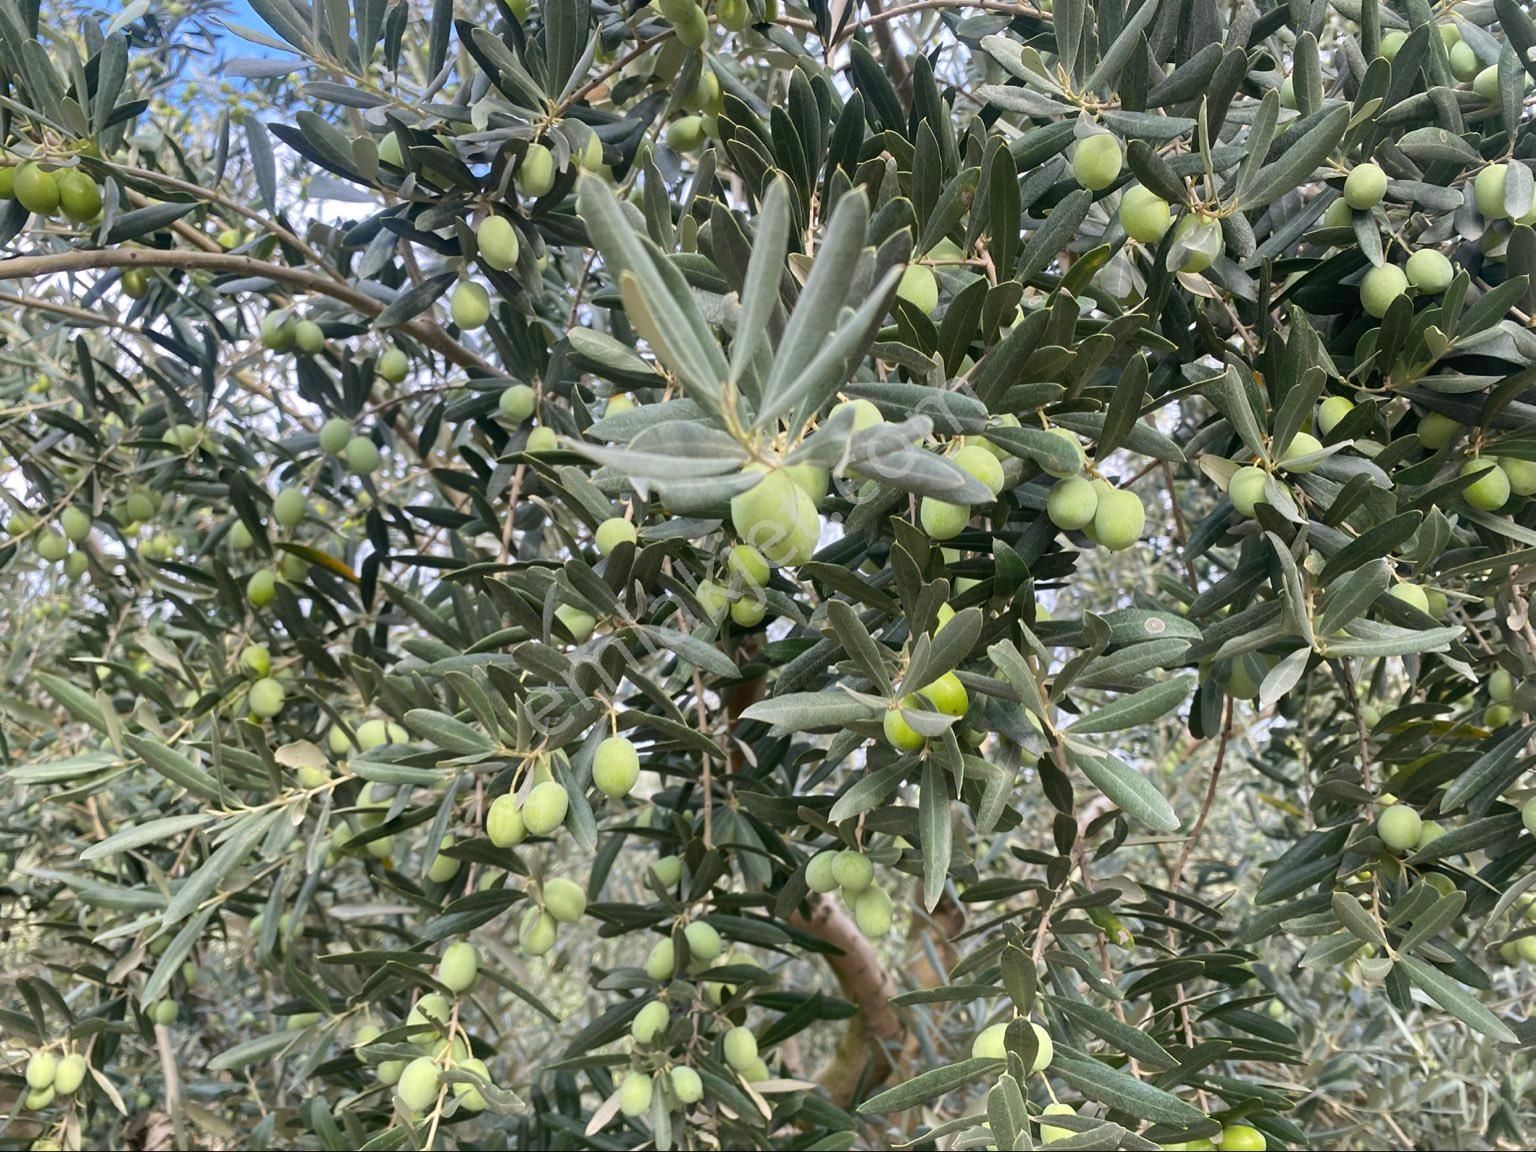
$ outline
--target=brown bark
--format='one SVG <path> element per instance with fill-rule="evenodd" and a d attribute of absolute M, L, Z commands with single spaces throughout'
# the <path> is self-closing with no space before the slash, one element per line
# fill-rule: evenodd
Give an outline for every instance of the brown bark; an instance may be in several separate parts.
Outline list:
<path fill-rule="evenodd" d="M 870 942 L 835 900 L 815 894 L 808 895 L 810 914 L 795 913 L 791 922 L 839 948 L 841 952 L 826 957 L 846 998 L 856 1005 L 858 1013 L 850 1022 L 832 1059 L 816 1076 L 836 1105 L 848 1107 L 889 1076 L 895 1067 L 894 1053 L 900 1052 L 907 1028 L 890 1000 L 899 991 L 893 977 L 884 969 Z"/>

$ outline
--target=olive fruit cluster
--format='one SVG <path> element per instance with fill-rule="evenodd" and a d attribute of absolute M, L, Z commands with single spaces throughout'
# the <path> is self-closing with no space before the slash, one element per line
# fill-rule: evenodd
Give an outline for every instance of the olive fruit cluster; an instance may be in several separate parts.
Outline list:
<path fill-rule="evenodd" d="M 503 794 L 493 801 L 486 813 L 485 830 L 487 837 L 498 847 L 511 847 L 521 843 L 529 836 L 549 836 L 566 821 L 570 798 L 563 785 L 552 779 L 544 779 L 534 785 L 523 803 L 512 793 Z"/>
<path fill-rule="evenodd" d="M 31 1052 L 25 1065 L 24 1076 L 27 1090 L 22 1100 L 22 1107 L 33 1111 L 45 1109 L 58 1098 L 72 1096 L 84 1083 L 88 1069 L 85 1057 L 76 1051 L 57 1056 L 48 1047 Z"/>
<path fill-rule="evenodd" d="M 771 576 L 771 566 L 761 551 L 749 544 L 739 544 L 731 547 L 726 554 L 724 570 L 719 579 L 704 579 L 694 593 L 708 620 L 719 623 L 728 612 L 733 623 L 742 628 L 756 627 L 766 618 L 768 605 L 763 591 Z"/>
<path fill-rule="evenodd" d="M 1132 491 L 1117 489 L 1101 476 L 1091 480 L 1079 474 L 1057 479 L 1047 496 L 1047 514 L 1055 526 L 1067 531 L 1082 530 L 1094 543 L 1112 552 L 1127 549 L 1140 538 L 1145 524 L 1145 508 L 1139 496 Z"/>
<path fill-rule="evenodd" d="M 943 501 L 931 496 L 925 496 L 919 505 L 919 520 L 923 529 L 932 540 L 950 540 L 964 530 L 972 515 L 971 506 Z M 1005 481 L 1003 466 L 994 452 L 979 444 L 964 444 L 956 450 L 950 458 L 951 463 L 988 489 L 994 499 L 1002 491 Z"/>
<path fill-rule="evenodd" d="M 820 539 L 821 520 L 815 499 L 798 480 L 798 475 L 783 467 L 771 469 L 754 463 L 743 470 L 759 477 L 753 485 L 730 500 L 731 521 L 738 536 L 757 551 L 773 566 L 797 566 L 810 560 Z"/>
<path fill-rule="evenodd" d="M 14 199 L 29 212 L 45 217 L 60 213 L 73 224 L 89 224 L 100 216 L 102 206 L 101 188 L 86 173 L 77 168 L 68 167 L 50 171 L 37 162 L 29 161 L 16 165 L 0 167 L 0 199 Z"/>
<path fill-rule="evenodd" d="M 1376 824 L 1376 834 L 1390 851 L 1400 853 L 1416 851 L 1445 834 L 1444 828 L 1435 821 L 1425 821 L 1413 808 L 1401 803 L 1390 803 L 1378 818 Z"/>
<path fill-rule="evenodd" d="M 405 1022 L 411 1043 L 424 1054 L 411 1059 L 387 1059 L 377 1062 L 374 1074 L 381 1084 L 394 1087 L 397 1100 L 407 1114 L 419 1117 L 439 1107 L 448 1088 L 457 1106 L 469 1112 L 481 1112 L 488 1106 L 480 1084 L 495 1086 L 495 1082 L 484 1061 L 471 1056 L 464 1040 L 455 1035 L 454 1005 L 445 995 L 430 993 L 421 997 L 410 1011 Z M 361 1023 L 354 1035 L 353 1049 L 362 1063 L 375 1063 L 367 1048 L 382 1036 L 381 1028 L 370 1022 Z M 442 973 L 448 964 L 452 946 L 443 956 Z M 450 1072 L 455 1074 L 451 1082 L 444 1075 Z"/>
<path fill-rule="evenodd" d="M 524 913 L 519 926 L 519 947 L 525 955 L 535 957 L 547 955 L 556 945 L 560 925 L 575 923 L 585 913 L 587 901 L 584 889 L 574 881 L 561 877 L 554 877 L 546 880 L 533 892 L 534 902 Z"/>
<path fill-rule="evenodd" d="M 359 475 L 368 475 L 378 470 L 383 460 L 380 450 L 370 437 L 360 434 L 354 435 L 350 421 L 340 416 L 327 419 L 320 429 L 318 439 L 321 450 L 329 455 L 341 457 L 349 471 Z"/>
<path fill-rule="evenodd" d="M 295 352 L 308 356 L 318 356 L 325 351 L 327 340 L 324 330 L 317 321 L 307 318 L 300 318 L 287 308 L 270 312 L 264 316 L 259 326 L 259 339 L 266 349 L 280 353 Z"/>
<path fill-rule="evenodd" d="M 709 22 L 703 8 L 693 0 L 656 0 L 656 6 L 665 20 L 671 25 L 677 40 L 689 49 L 699 49 L 708 37 Z"/>
<path fill-rule="evenodd" d="M 627 1117 L 634 1118 L 646 1115 L 652 1108 L 657 1092 L 661 1092 L 668 1105 L 685 1109 L 703 1098 L 704 1084 L 698 1073 L 688 1065 L 679 1063 L 653 1072 L 636 1066 L 625 1072 L 618 1088 L 620 1112 Z M 647 1007 L 659 1007 L 653 1003 Z"/>
<path fill-rule="evenodd" d="M 806 866 L 806 883 L 811 890 L 824 895 L 840 889 L 844 900 L 851 908 L 856 923 L 862 933 L 872 938 L 883 937 L 891 931 L 893 920 L 893 904 L 889 893 L 875 881 L 874 865 L 867 855 L 853 849 L 825 850 L 813 857 Z"/>
<path fill-rule="evenodd" d="M 993 1024 L 984 1029 L 973 1039 L 971 1057 L 985 1059 L 1007 1059 L 1006 1034 L 1011 1021 L 1005 1020 Z M 1029 1021 L 1036 1043 L 1036 1052 L 1029 1071 L 1031 1075 L 1041 1072 L 1050 1067 L 1054 1057 L 1054 1044 L 1049 1034 L 1040 1024 Z"/>
<path fill-rule="evenodd" d="M 708 969 L 724 955 L 724 943 L 717 929 L 705 920 L 693 920 L 684 925 L 683 934 L 687 955 L 687 970 L 690 975 L 695 975 Z M 677 970 L 676 944 L 670 935 L 658 939 L 646 959 L 645 972 L 650 979 L 663 982 L 672 980 Z M 658 860 L 652 870 L 659 868 L 662 862 Z"/>
<path fill-rule="evenodd" d="M 888 709 L 883 719 L 883 731 L 888 742 L 899 751 L 908 752 L 920 750 L 926 742 L 925 736 L 914 728 L 903 713 L 925 705 L 945 716 L 963 717 L 969 709 L 969 696 L 964 684 L 952 670 L 936 678 L 933 682 L 902 698 L 898 704 Z"/>

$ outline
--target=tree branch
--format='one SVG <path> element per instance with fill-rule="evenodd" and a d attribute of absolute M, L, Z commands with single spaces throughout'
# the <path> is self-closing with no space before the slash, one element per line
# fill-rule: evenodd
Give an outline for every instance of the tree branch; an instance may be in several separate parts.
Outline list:
<path fill-rule="evenodd" d="M 376 317 L 387 304 L 351 286 L 303 270 L 232 253 L 138 248 L 113 248 L 109 249 L 76 249 L 48 255 L 16 257 L 0 262 L 0 280 L 12 280 L 99 269 L 132 267 L 198 270 L 266 278 L 341 301 L 367 317 Z M 439 324 L 415 318 L 399 326 L 400 330 L 467 371 L 497 376 L 497 369 L 471 350 L 456 342 Z"/>
<path fill-rule="evenodd" d="M 835 900 L 812 893 L 806 897 L 811 910 L 809 916 L 796 911 L 790 922 L 839 948 L 841 953 L 825 957 L 846 997 L 856 1005 L 859 1014 L 850 1023 L 833 1057 L 816 1077 L 836 1105 L 846 1108 L 858 1100 L 869 1088 L 884 1081 L 896 1067 L 892 1052 L 899 1051 L 907 1029 L 890 1000 L 899 991 L 893 977 L 883 968 L 873 946 Z"/>

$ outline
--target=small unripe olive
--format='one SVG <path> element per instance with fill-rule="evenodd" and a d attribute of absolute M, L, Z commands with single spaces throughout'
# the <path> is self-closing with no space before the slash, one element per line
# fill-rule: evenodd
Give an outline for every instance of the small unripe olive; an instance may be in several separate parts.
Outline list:
<path fill-rule="evenodd" d="M 670 937 L 662 937 L 654 945 L 646 961 L 645 970 L 648 976 L 654 980 L 662 981 L 671 979 L 675 971 L 675 946 Z"/>
<path fill-rule="evenodd" d="M 852 849 L 844 849 L 837 853 L 832 866 L 832 874 L 837 883 L 848 895 L 855 895 L 867 889 L 874 882 L 874 870 L 872 862 L 862 853 Z"/>
<path fill-rule="evenodd" d="M 964 530 L 971 517 L 971 509 L 968 505 L 950 503 L 925 495 L 920 502 L 919 519 L 923 529 L 931 539 L 940 540 L 952 539 Z"/>
<path fill-rule="evenodd" d="M 35 549 L 40 558 L 49 563 L 57 563 L 65 559 L 68 554 L 68 542 L 62 534 L 51 531 L 45 531 L 38 534 L 34 544 Z"/>
<path fill-rule="evenodd" d="M 698 969 L 706 967 L 721 956 L 724 950 L 723 942 L 719 933 L 712 925 L 704 921 L 692 921 L 685 926 L 684 935 L 688 946 L 691 965 Z"/>
<path fill-rule="evenodd" d="M 453 323 L 462 330 L 469 331 L 479 329 L 487 323 L 492 310 L 488 290 L 477 282 L 465 280 L 457 284 L 450 298 L 450 315 Z"/>
<path fill-rule="evenodd" d="M 1378 318 L 1384 317 L 1394 302 L 1407 291 L 1408 283 L 1407 276 L 1401 268 L 1391 263 L 1369 268 L 1360 282 L 1360 297 L 1362 306 L 1368 315 Z"/>
<path fill-rule="evenodd" d="M 587 904 L 586 892 L 577 883 L 565 877 L 554 877 L 544 883 L 542 893 L 544 907 L 558 923 L 576 923 L 585 912 Z"/>
<path fill-rule="evenodd" d="M 23 1073 L 28 1087 L 38 1090 L 49 1088 L 54 1084 L 59 1060 L 50 1052 L 43 1050 L 34 1052 L 29 1057 Z"/>
<path fill-rule="evenodd" d="M 1118 177 L 1121 171 L 1123 158 L 1120 141 L 1111 133 L 1097 133 L 1079 141 L 1076 146 L 1072 165 L 1074 178 L 1080 186 L 1091 191 L 1099 191 L 1110 186 Z"/>
<path fill-rule="evenodd" d="M 1046 508 L 1049 518 L 1056 527 L 1068 531 L 1080 530 L 1093 521 L 1098 505 L 1098 493 L 1090 481 L 1080 476 L 1070 476 L 1057 479 L 1047 496 Z"/>
<path fill-rule="evenodd" d="M 1236 511 L 1246 517 L 1254 517 L 1256 507 L 1259 503 L 1266 502 L 1264 492 L 1267 476 L 1263 469 L 1255 466 L 1245 466 L 1236 472 L 1229 483 L 1228 495 Z"/>
<path fill-rule="evenodd" d="M 332 417 L 324 422 L 319 433 L 318 439 L 321 450 L 331 455 L 338 455 L 344 451 L 351 436 L 351 427 L 349 421 L 341 417 Z"/>
<path fill-rule="evenodd" d="M 1484 511 L 1494 511 L 1506 505 L 1510 495 L 1510 485 L 1508 477 L 1495 459 L 1490 457 L 1479 457 L 1466 462 L 1459 471 L 1462 476 L 1476 475 L 1477 479 L 1462 492 L 1463 497 L 1472 507 Z"/>
<path fill-rule="evenodd" d="M 517 800 L 511 794 L 504 794 L 493 801 L 486 814 L 485 827 L 487 837 L 498 847 L 510 847 L 521 843 L 528 835 Z"/>
<path fill-rule="evenodd" d="M 44 171 L 35 161 L 22 164 L 16 171 L 13 186 L 14 198 L 28 211 L 41 216 L 49 216 L 58 209 L 60 196 L 58 182 L 54 174 Z"/>
<path fill-rule="evenodd" d="M 525 442 L 525 451 L 531 454 L 538 454 L 554 451 L 558 446 L 558 436 L 552 428 L 544 426 L 537 426 L 530 431 Z"/>
<path fill-rule="evenodd" d="M 552 189 L 555 181 L 555 166 L 554 155 L 548 147 L 538 143 L 529 145 L 516 171 L 516 185 L 523 194 L 532 198 L 542 197 Z"/>
<path fill-rule="evenodd" d="M 1367 210 L 1381 202 L 1387 187 L 1387 176 L 1379 166 L 1370 161 L 1358 165 L 1350 171 L 1345 181 L 1343 197 L 1350 207 L 1356 210 Z"/>
<path fill-rule="evenodd" d="M 348 471 L 358 475 L 368 475 L 378 470 L 382 463 L 382 458 L 379 448 L 368 436 L 358 435 L 350 438 L 345 446 L 344 457 Z"/>
<path fill-rule="evenodd" d="M 678 884 L 682 876 L 683 867 L 681 859 L 673 854 L 657 858 L 652 864 L 649 871 L 659 882 L 663 888 L 673 888 Z"/>
<path fill-rule="evenodd" d="M 553 832 L 564 823 L 569 808 L 569 796 L 564 787 L 556 781 L 546 780 L 536 785 L 529 794 L 523 809 L 523 819 L 529 834 L 543 837 Z"/>
<path fill-rule="evenodd" d="M 973 1039 L 971 1054 L 972 1058 L 995 1059 L 1006 1059 L 1006 1032 L 1008 1022 L 1004 1021 L 989 1025 Z"/>
<path fill-rule="evenodd" d="M 891 897 L 885 889 L 877 885 L 873 885 L 859 894 L 854 905 L 854 915 L 857 926 L 864 935 L 871 938 L 881 938 L 890 932 L 893 921 L 893 907 Z"/>
<path fill-rule="evenodd" d="M 1317 427 L 1327 436 L 1355 407 L 1354 403 L 1344 396 L 1329 396 L 1323 400 L 1319 406 L 1316 418 Z"/>
<path fill-rule="evenodd" d="M 702 7 L 696 4 L 691 4 L 681 11 L 678 19 L 672 21 L 674 32 L 680 42 L 690 49 L 701 48 L 708 36 L 708 19 Z"/>
<path fill-rule="evenodd" d="M 1474 80 L 1480 70 L 1480 61 L 1472 47 L 1464 41 L 1459 41 L 1451 46 L 1448 54 L 1451 70 L 1456 79 L 1462 82 L 1468 82 Z"/>
<path fill-rule="evenodd" d="M 79 1053 L 70 1053 L 62 1058 L 58 1063 L 52 1086 L 57 1094 L 61 1096 L 71 1095 L 81 1087 L 86 1077 L 88 1069 L 84 1056 Z"/>
<path fill-rule="evenodd" d="M 536 957 L 545 955 L 554 948 L 559 928 L 554 918 L 540 908 L 530 908 L 525 913 L 520 927 L 519 944 L 523 954 Z"/>
<path fill-rule="evenodd" d="M 676 1065 L 670 1071 L 671 1086 L 679 1101 L 685 1105 L 695 1103 L 703 1098 L 704 1088 L 700 1075 L 693 1069 L 685 1065 Z M 740 0 L 741 4 L 745 8 L 745 0 Z"/>
<path fill-rule="evenodd" d="M 1508 167 L 1503 163 L 1494 163 L 1486 166 L 1480 170 L 1474 180 L 1474 199 L 1479 212 L 1486 220 L 1501 220 L 1507 218 L 1508 212 L 1505 203 L 1505 189 Z"/>
<path fill-rule="evenodd" d="M 254 682 L 249 691 L 249 706 L 251 713 L 261 718 L 272 718 L 280 713 L 285 703 L 285 691 L 281 683 L 270 677 L 265 677 Z"/>
<path fill-rule="evenodd" d="M 1279 454 L 1279 465 L 1291 473 L 1302 474 L 1309 473 L 1315 469 L 1317 463 L 1301 463 L 1306 458 L 1322 450 L 1322 444 L 1309 433 L 1298 431 Z"/>
<path fill-rule="evenodd" d="M 469 1112 L 476 1113 L 483 1111 L 487 1106 L 487 1102 L 478 1086 L 469 1082 L 457 1081 L 452 1084 L 453 1094 L 463 1108 Z M 489 1070 L 483 1061 L 477 1058 L 471 1058 L 458 1062 L 456 1070 L 475 1074 L 489 1083 L 492 1079 Z"/>
<path fill-rule="evenodd" d="M 744 587 L 759 588 L 765 586 L 771 575 L 771 569 L 765 557 L 756 549 L 749 545 L 740 544 L 732 547 L 727 555 L 727 567 L 733 576 L 739 579 Z"/>
<path fill-rule="evenodd" d="M 738 627 L 751 628 L 761 624 L 766 615 L 766 602 L 760 597 L 744 596 L 732 602 L 730 606 L 731 619 Z"/>
<path fill-rule="evenodd" d="M 908 302 L 926 315 L 931 315 L 937 307 L 939 290 L 937 280 L 931 268 L 926 265 L 913 263 L 906 266 L 897 288 L 897 297 Z"/>
<path fill-rule="evenodd" d="M 1184 213 L 1175 228 L 1175 241 L 1183 245 L 1183 253 L 1176 256 L 1174 250 L 1169 253 L 1170 266 L 1173 270 L 1189 273 L 1201 273 L 1209 268 L 1222 251 L 1223 240 L 1219 221 L 1211 217 L 1193 213 Z"/>
<path fill-rule="evenodd" d="M 1145 523 L 1145 511 L 1141 499 L 1133 492 L 1112 489 L 1101 493 L 1093 522 L 1094 532 L 1099 544 L 1112 552 L 1127 549 L 1140 538 Z"/>
<path fill-rule="evenodd" d="M 1429 604 L 1427 595 L 1422 587 L 1414 583 L 1403 581 L 1393 585 L 1389 591 L 1390 595 L 1422 613 L 1429 614 Z"/>
<path fill-rule="evenodd" d="M 1223 1126 L 1217 1145 L 1220 1152 L 1265 1152 L 1267 1143 L 1263 1133 L 1248 1125 L 1237 1124 Z"/>
<path fill-rule="evenodd" d="M 422 1113 L 433 1107 L 439 1097 L 441 1086 L 441 1079 L 438 1066 L 432 1058 L 424 1056 L 413 1059 L 407 1064 L 395 1089 L 402 1104 L 412 1113 Z"/>
<path fill-rule="evenodd" d="M 1040 1125 L 1040 1135 L 1042 1143 L 1053 1143 L 1069 1139 L 1076 1134 L 1074 1130 L 1057 1125 L 1046 1124 L 1042 1121 Z M 1071 1105 L 1059 1102 L 1053 1102 L 1045 1106 L 1042 1111 L 1042 1116 L 1076 1115 L 1075 1109 Z"/>
<path fill-rule="evenodd" d="M 1528 496 L 1536 493 L 1536 462 L 1510 457 L 1500 457 L 1500 464 L 1509 480 L 1511 490 L 1515 495 Z"/>
<path fill-rule="evenodd" d="M 1436 412 L 1430 412 L 1421 417 L 1417 426 L 1416 433 L 1422 446 L 1431 451 L 1437 451 L 1451 442 L 1462 430 L 1462 425 L 1454 419 Z"/>
<path fill-rule="evenodd" d="M 270 650 L 263 644 L 251 644 L 242 649 L 239 656 L 240 664 L 245 671 L 259 678 L 268 676 L 271 668 Z"/>
<path fill-rule="evenodd" d="M 755 1034 L 747 1026 L 739 1025 L 728 1030 L 723 1039 L 723 1054 L 728 1065 L 739 1072 L 744 1071 L 752 1066 L 759 1058 L 758 1046 Z"/>
<path fill-rule="evenodd" d="M 516 228 L 506 217 L 493 214 L 488 216 L 481 222 L 476 231 L 476 244 L 480 258 L 490 267 L 499 271 L 509 271 L 516 265 L 520 251 L 520 244 Z"/>
<path fill-rule="evenodd" d="M 963 683 L 954 672 L 947 672 L 920 690 L 919 695 L 926 699 L 936 710 L 943 714 L 957 717 L 964 716 L 969 708 L 968 693 Z"/>
<path fill-rule="evenodd" d="M 76 224 L 83 224 L 93 220 L 101 213 L 102 201 L 100 189 L 90 177 L 77 169 L 69 169 L 59 173 L 57 178 L 59 206 L 67 219 Z"/>
<path fill-rule="evenodd" d="M 654 999 L 643 1006 L 632 1022 L 631 1035 L 635 1042 L 642 1045 L 650 1045 L 660 1037 L 664 1037 L 670 1022 L 670 1013 L 665 1003 Z"/>
<path fill-rule="evenodd" d="M 620 1111 L 627 1117 L 632 1118 L 642 1116 L 650 1110 L 654 1089 L 652 1077 L 649 1073 L 636 1070 L 630 1073 L 625 1079 L 620 1090 Z"/>
<path fill-rule="evenodd" d="M 1171 225 L 1171 209 L 1168 202 L 1149 189 L 1141 185 L 1132 185 L 1122 196 L 1118 211 L 1119 219 L 1129 238 L 1145 244 L 1159 243 Z"/>
<path fill-rule="evenodd" d="M 437 976 L 440 983 L 457 993 L 465 992 L 474 984 L 478 971 L 479 956 L 475 946 L 466 940 L 451 942 L 444 950 L 438 965 Z"/>
<path fill-rule="evenodd" d="M 1005 481 L 1002 465 L 993 454 L 976 445 L 963 445 L 951 458 L 951 462 L 991 491 L 995 497 L 1003 488 Z"/>
<path fill-rule="evenodd" d="M 272 571 L 264 569 L 252 574 L 247 583 L 247 597 L 251 605 L 259 609 L 268 605 L 276 598 L 276 576 Z"/>
<path fill-rule="evenodd" d="M 620 798 L 629 794 L 637 783 L 640 769 L 638 752 L 632 742 L 623 736 L 614 735 L 602 741 L 595 750 L 592 773 L 594 786 L 610 798 Z"/>
<path fill-rule="evenodd" d="M 586 642 L 593 632 L 596 620 L 591 614 L 573 605 L 561 604 L 555 610 L 554 615 L 571 634 L 578 644 Z"/>
<path fill-rule="evenodd" d="M 405 379 L 409 370 L 409 359 L 404 351 L 396 347 L 387 348 L 380 356 L 377 365 L 378 374 L 389 383 L 399 383 Z"/>
<path fill-rule="evenodd" d="M 501 416 L 514 424 L 521 424 L 531 416 L 535 407 L 535 392 L 528 384 L 515 384 L 502 391 L 498 399 L 498 410 Z"/>
<path fill-rule="evenodd" d="M 323 329 L 314 321 L 306 319 L 298 321 L 294 329 L 294 346 L 301 353 L 308 355 L 317 355 L 325 348 L 325 337 Z"/>
<path fill-rule="evenodd" d="M 1421 249 L 1414 252 L 1405 263 L 1405 273 L 1410 284 L 1420 291 L 1431 294 L 1438 294 L 1445 291 L 1454 279 L 1455 271 L 1451 261 L 1436 249 Z"/>
<path fill-rule="evenodd" d="M 886 739 L 892 746 L 901 751 L 914 751 L 924 746 L 925 736 L 913 729 L 902 714 L 900 708 L 889 708 L 883 718 L 883 728 Z"/>
<path fill-rule="evenodd" d="M 611 517 L 600 524 L 595 533 L 595 543 L 600 554 L 607 557 L 623 543 L 634 544 L 637 540 L 637 530 L 632 522 L 622 517 Z"/>
<path fill-rule="evenodd" d="M 294 347 L 296 322 L 287 312 L 271 312 L 264 316 L 260 323 L 260 338 L 263 346 L 272 351 L 287 352 Z"/>
<path fill-rule="evenodd" d="M 698 115 L 686 115 L 673 120 L 668 126 L 666 135 L 667 145 L 677 152 L 691 152 L 702 147 L 706 138 L 703 118 Z"/>
<path fill-rule="evenodd" d="M 806 880 L 808 888 L 812 891 L 821 894 L 831 893 L 840 887 L 835 875 L 834 867 L 838 852 L 830 850 L 819 853 L 810 859 L 806 868 Z"/>
<path fill-rule="evenodd" d="M 307 498 L 302 491 L 294 487 L 286 487 L 279 491 L 273 500 L 273 515 L 278 524 L 285 528 L 292 529 L 302 522 L 308 510 Z"/>

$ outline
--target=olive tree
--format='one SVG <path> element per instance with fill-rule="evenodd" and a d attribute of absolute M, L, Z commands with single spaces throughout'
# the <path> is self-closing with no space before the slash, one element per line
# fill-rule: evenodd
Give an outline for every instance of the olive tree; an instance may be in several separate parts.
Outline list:
<path fill-rule="evenodd" d="M 1536 25 L 1514 0 L 1219 4 L 1213 1 L 499 0 L 498 4 L 251 0 L 260 29 L 192 3 L 98 11 L 0 1 L 0 429 L 5 897 L 4 1140 L 34 1147 L 621 1148 L 1510 1146 L 1531 1139 L 1528 999 L 1536 793 L 1528 783 L 1536 646 L 1525 588 L 1536 552 L 1536 181 L 1527 107 Z"/>

